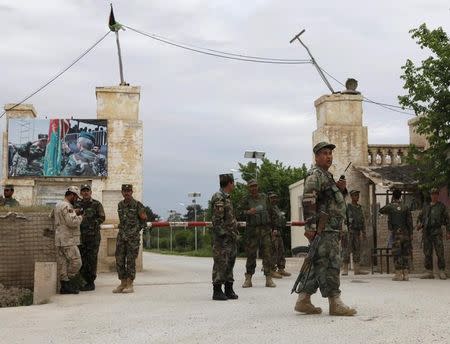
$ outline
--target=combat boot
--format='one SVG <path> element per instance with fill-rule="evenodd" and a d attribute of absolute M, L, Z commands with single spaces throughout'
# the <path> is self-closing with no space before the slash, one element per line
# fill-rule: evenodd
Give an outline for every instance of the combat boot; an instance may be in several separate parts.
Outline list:
<path fill-rule="evenodd" d="M 426 270 L 426 273 L 419 278 L 421 279 L 433 279 L 435 278 L 432 270 Z"/>
<path fill-rule="evenodd" d="M 278 272 L 274 270 L 273 270 L 270 272 L 270 276 L 273 278 L 281 279 L 282 277 L 282 275 Z"/>
<path fill-rule="evenodd" d="M 79 292 L 78 290 L 71 285 L 70 281 L 60 281 L 61 286 L 60 289 L 60 294 L 78 294 Z"/>
<path fill-rule="evenodd" d="M 354 275 L 366 275 L 370 272 L 364 271 L 366 270 L 361 270 L 360 265 L 359 263 L 354 263 Z"/>
<path fill-rule="evenodd" d="M 134 292 L 133 283 L 133 279 L 128 278 L 127 281 L 125 288 L 122 291 L 122 293 L 132 293 Z"/>
<path fill-rule="evenodd" d="M 252 287 L 252 275 L 250 274 L 245 274 L 245 280 L 242 286 L 242 288 L 247 288 Z"/>
<path fill-rule="evenodd" d="M 402 281 L 403 279 L 403 275 L 402 270 L 395 270 L 395 274 L 393 278 L 391 279 L 394 281 Z"/>
<path fill-rule="evenodd" d="M 403 280 L 405 281 L 409 281 L 409 271 L 410 270 L 406 269 L 404 270 L 403 271 Z"/>
<path fill-rule="evenodd" d="M 122 293 L 123 289 L 124 290 L 127 285 L 127 280 L 125 279 L 121 279 L 121 284 L 115 288 L 112 292 L 115 293 Z"/>
<path fill-rule="evenodd" d="M 356 310 L 345 305 L 340 298 L 339 294 L 338 296 L 331 297 L 327 298 L 329 299 L 329 313 L 330 315 L 341 316 L 352 316 L 356 314 L 357 312 Z"/>
<path fill-rule="evenodd" d="M 322 309 L 320 307 L 316 307 L 312 304 L 310 299 L 311 295 L 303 292 L 300 292 L 298 296 L 297 302 L 296 302 L 294 310 L 298 312 L 309 314 L 320 314 L 322 313 Z"/>
<path fill-rule="evenodd" d="M 440 270 L 439 273 L 439 278 L 442 280 L 446 280 L 447 278 L 446 274 L 444 270 Z"/>
<path fill-rule="evenodd" d="M 94 282 L 91 282 L 84 285 L 84 286 L 80 288 L 80 291 L 91 291 L 95 290 L 95 286 Z"/>
<path fill-rule="evenodd" d="M 267 275 L 266 278 L 266 282 L 265 286 L 267 287 L 271 287 L 272 288 L 276 287 L 276 285 L 273 281 L 271 276 L 269 275 Z"/>
<path fill-rule="evenodd" d="M 278 269 L 278 273 L 283 276 L 286 277 L 292 276 L 290 275 L 292 274 L 288 272 L 283 269 Z"/>
<path fill-rule="evenodd" d="M 238 299 L 238 295 L 236 294 L 235 293 L 233 289 L 233 283 L 231 282 L 225 282 L 225 294 L 228 299 Z"/>
<path fill-rule="evenodd" d="M 349 264 L 344 263 L 342 269 L 342 276 L 347 276 L 348 274 L 348 270 Z"/>

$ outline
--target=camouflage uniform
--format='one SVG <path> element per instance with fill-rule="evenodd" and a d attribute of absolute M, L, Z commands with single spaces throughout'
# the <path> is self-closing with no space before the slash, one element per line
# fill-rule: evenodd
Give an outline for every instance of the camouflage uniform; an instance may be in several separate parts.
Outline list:
<path fill-rule="evenodd" d="M 353 263 L 360 263 L 361 253 L 361 233 L 365 231 L 365 224 L 364 213 L 361 205 L 349 203 L 347 207 L 348 229 L 346 246 L 343 246 L 343 264 L 349 264 L 350 260 L 350 254 L 353 254 Z"/>
<path fill-rule="evenodd" d="M 139 215 L 145 212 L 145 208 L 142 203 L 132 198 L 129 203 L 124 200 L 120 201 L 118 205 L 119 225 L 119 231 L 117 236 L 115 257 L 116 259 L 116 267 L 118 274 L 120 280 L 130 279 L 134 281 L 136 272 L 136 259 L 138 255 L 140 244 L 140 231 L 143 225 L 140 219 Z"/>
<path fill-rule="evenodd" d="M 337 186 L 331 173 L 315 165 L 309 172 L 304 184 L 304 190 L 303 194 L 304 200 L 311 198 L 315 199 L 316 209 L 316 214 L 321 211 L 325 212 L 330 216 L 321 235 L 317 251 L 312 261 L 312 268 L 304 289 L 305 294 L 314 294 L 319 287 L 322 296 L 332 298 L 340 295 L 340 267 L 341 263 L 339 241 L 341 228 L 346 215 L 346 205 L 343 194 Z M 305 231 L 316 231 L 316 223 L 315 222 L 305 225 Z"/>
<path fill-rule="evenodd" d="M 25 144 L 17 147 L 17 158 L 14 160 L 17 160 L 17 165 L 15 168 L 15 176 L 43 176 L 44 172 L 44 161 L 45 153 L 46 149 L 39 146 L 30 142 Z M 25 165 L 24 160 L 18 157 L 26 158 L 26 163 Z M 19 163 L 20 160 L 23 160 L 22 163 Z"/>
<path fill-rule="evenodd" d="M 443 232 L 442 227 L 445 226 L 447 231 L 450 231 L 450 222 L 447 208 L 442 202 L 436 202 L 438 203 L 425 205 L 418 217 L 418 224 L 423 226 L 423 250 L 425 258 L 424 265 L 427 270 L 433 270 L 433 260 L 432 255 L 434 247 L 438 260 L 438 268 L 441 270 L 445 270 L 445 261 L 443 239 Z"/>
<path fill-rule="evenodd" d="M 13 197 L 7 198 L 1 197 L 0 195 L 0 207 L 19 207 L 20 205 L 18 201 L 14 198 Z"/>
<path fill-rule="evenodd" d="M 80 226 L 81 236 L 81 242 L 79 248 L 82 261 L 82 266 L 80 272 L 84 280 L 89 284 L 93 284 L 96 278 L 98 252 L 101 239 L 100 226 L 105 220 L 105 213 L 102 205 L 99 201 L 92 199 L 83 199 L 77 202 L 75 206 L 76 208 L 83 209 L 83 220 Z"/>
<path fill-rule="evenodd" d="M 246 217 L 246 221 L 247 225 L 246 230 L 246 238 L 247 240 L 245 249 L 247 257 L 246 268 L 246 273 L 249 275 L 253 275 L 256 267 L 256 257 L 258 248 L 261 247 L 262 253 L 264 275 L 269 276 L 271 272 L 272 264 L 272 250 L 271 235 L 269 211 L 270 211 L 270 204 L 266 195 L 262 193 L 258 193 L 256 199 L 249 195 L 245 198 L 242 204 L 242 210 Z M 256 214 L 248 214 L 245 212 L 252 208 L 256 208 L 257 210 Z"/>
<path fill-rule="evenodd" d="M 99 166 L 98 164 L 99 160 L 98 156 L 94 153 L 88 150 L 84 150 L 70 155 L 64 168 L 61 173 L 62 176 L 99 176 Z"/>
<path fill-rule="evenodd" d="M 285 252 L 282 234 L 282 230 L 286 227 L 286 219 L 284 214 L 277 205 L 272 205 L 271 212 L 271 221 L 273 226 L 273 230 L 275 230 L 278 232 L 276 234 L 272 233 L 273 258 L 273 267 L 284 271 L 286 262 L 285 256 Z"/>
<path fill-rule="evenodd" d="M 212 280 L 213 284 L 223 284 L 227 282 L 234 282 L 233 274 L 233 270 L 235 263 L 237 251 L 237 222 L 234 213 L 233 207 L 231 202 L 230 195 L 221 190 L 213 195 L 211 201 L 211 207 L 213 211 L 212 221 L 213 225 L 212 232 L 212 246 L 214 263 L 212 273 Z"/>
<path fill-rule="evenodd" d="M 394 257 L 395 270 L 409 270 L 409 262 L 411 251 L 411 239 L 413 227 L 411 212 L 409 208 L 398 200 L 393 200 L 391 203 L 386 205 L 379 210 L 380 213 L 388 215 L 388 228 L 393 236 L 392 253 Z"/>

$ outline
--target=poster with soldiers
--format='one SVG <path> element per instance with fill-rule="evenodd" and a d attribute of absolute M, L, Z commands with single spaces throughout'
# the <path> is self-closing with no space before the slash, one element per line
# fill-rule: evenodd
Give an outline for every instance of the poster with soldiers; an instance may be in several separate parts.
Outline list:
<path fill-rule="evenodd" d="M 107 136 L 107 120 L 77 119 L 8 119 L 8 177 L 76 177 L 80 176 L 93 177 L 107 177 L 107 157 L 108 153 Z"/>

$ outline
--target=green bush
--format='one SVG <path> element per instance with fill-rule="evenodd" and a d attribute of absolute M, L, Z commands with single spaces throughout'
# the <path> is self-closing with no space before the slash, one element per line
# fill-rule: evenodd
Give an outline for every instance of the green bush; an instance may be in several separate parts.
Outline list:
<path fill-rule="evenodd" d="M 188 230 L 180 230 L 182 231 L 177 231 L 175 235 L 175 249 L 178 251 L 187 251 L 191 250 L 193 246 L 191 246 L 195 240 L 192 232 Z"/>

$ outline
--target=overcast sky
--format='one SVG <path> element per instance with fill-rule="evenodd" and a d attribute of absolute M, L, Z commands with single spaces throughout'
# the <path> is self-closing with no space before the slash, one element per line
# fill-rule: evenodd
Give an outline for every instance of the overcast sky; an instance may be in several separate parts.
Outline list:
<path fill-rule="evenodd" d="M 169 209 L 185 212 L 180 203 L 189 203 L 187 193 L 194 191 L 203 193 L 198 203 L 204 205 L 218 186 L 218 174 L 237 167 L 237 162 L 245 162 L 244 151 L 250 149 L 265 151 L 267 158 L 295 166 L 311 163 L 311 135 L 316 126 L 314 100 L 329 92 L 312 65 L 269 65 L 225 60 L 189 52 L 157 42 L 129 30 L 120 33 L 126 82 L 142 87 L 140 114 L 145 129 L 144 156 L 144 202 L 165 218 Z M 443 0 L 362 1 L 236 0 L 149 0 L 134 1 L 114 1 L 116 20 L 137 29 L 194 45 L 243 54 L 273 57 L 307 59 L 307 52 L 299 44 L 289 44 L 289 40 L 304 27 L 306 31 L 302 37 L 322 67 L 343 82 L 349 77 L 357 78 L 362 94 L 376 101 L 398 105 L 397 96 L 402 94 L 401 67 L 408 57 L 419 62 L 425 55 L 410 37 L 409 30 L 425 22 L 431 29 L 441 26 L 449 33 L 450 3 Z M 17 102 L 40 86 L 74 59 L 108 30 L 109 1 L 69 0 L 12 1 L 0 0 L 0 16 L 2 20 L 2 37 L 0 45 L 0 104 Z M 114 35 L 109 35 L 100 45 L 53 84 L 27 102 L 34 104 L 40 117 L 65 117 L 94 118 L 96 113 L 95 87 L 117 85 L 119 81 L 118 68 Z M 364 124 L 369 127 L 369 143 L 408 143 L 407 115 L 393 112 L 364 102 Z M 336 91 L 343 88 L 330 79 Z M 0 128 L 6 127 L 2 118 Z"/>

